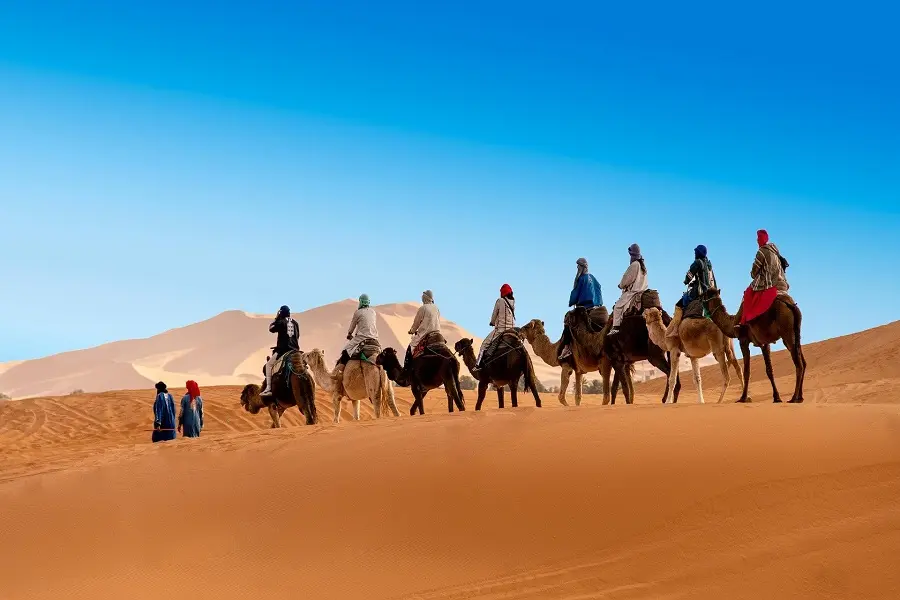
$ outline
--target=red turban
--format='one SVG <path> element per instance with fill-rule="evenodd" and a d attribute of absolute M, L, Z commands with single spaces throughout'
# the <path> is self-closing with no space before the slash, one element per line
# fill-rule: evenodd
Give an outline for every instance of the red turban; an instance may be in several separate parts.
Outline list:
<path fill-rule="evenodd" d="M 191 380 L 186 382 L 186 386 L 188 394 L 194 399 L 200 396 L 200 390 L 198 385 L 195 381 Z"/>
<path fill-rule="evenodd" d="M 500 291 L 501 297 L 504 297 L 508 295 L 513 293 L 513 291 L 510 285 L 506 283 L 501 286 Z"/>
<path fill-rule="evenodd" d="M 761 247 L 768 243 L 769 239 L 769 236 L 766 230 L 761 229 L 757 231 L 757 237 L 758 245 Z"/>

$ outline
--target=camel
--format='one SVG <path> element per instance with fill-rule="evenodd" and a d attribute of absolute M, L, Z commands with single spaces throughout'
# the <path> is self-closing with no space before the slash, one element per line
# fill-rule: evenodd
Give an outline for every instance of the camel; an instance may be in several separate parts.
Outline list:
<path fill-rule="evenodd" d="M 633 404 L 634 389 L 633 382 L 634 363 L 645 359 L 666 375 L 670 374 L 669 363 L 664 350 L 650 342 L 646 324 L 640 314 L 624 316 L 617 335 L 607 335 L 612 323 L 611 318 L 602 332 L 598 333 L 591 332 L 588 324 L 586 308 L 577 307 L 569 313 L 568 317 L 573 336 L 577 343 L 591 349 L 594 356 L 606 356 L 615 374 L 610 402 L 614 404 L 617 388 L 616 380 L 621 381 L 627 404 Z M 676 402 L 681 388 L 680 379 L 676 372 L 676 380 L 673 392 L 673 402 Z M 665 404 L 669 391 L 666 387 L 661 401 Z M 672 319 L 663 311 L 663 322 L 668 323 Z M 604 378 L 604 382 L 608 381 L 608 373 Z M 605 393 L 603 404 L 607 404 Z M 605 390 L 610 387 L 604 384 Z"/>
<path fill-rule="evenodd" d="M 561 341 L 551 342 L 544 329 L 544 320 L 534 319 L 519 329 L 520 337 L 528 341 L 537 356 L 550 366 L 559 366 L 561 369 L 558 399 L 562 405 L 567 406 L 566 395 L 570 377 L 574 371 L 575 377 L 575 405 L 580 406 L 582 398 L 582 381 L 585 374 L 599 370 L 604 377 L 604 405 L 609 404 L 609 375 L 611 371 L 611 366 L 608 360 L 601 354 L 593 353 L 585 346 L 573 339 L 571 356 L 560 363 L 558 356 Z"/>
<path fill-rule="evenodd" d="M 272 420 L 272 428 L 281 428 L 280 419 L 286 409 L 296 405 L 305 418 L 307 425 L 318 424 L 318 419 L 315 401 L 315 383 L 308 369 L 303 352 L 295 352 L 286 357 L 287 363 L 285 367 L 290 371 L 289 381 L 285 382 L 284 377 L 280 374 L 273 374 L 272 381 L 273 394 L 263 399 L 260 395 L 261 389 L 259 385 L 253 384 L 246 385 L 243 389 L 240 398 L 240 402 L 244 409 L 252 414 L 257 414 L 263 407 L 267 407 Z"/>
<path fill-rule="evenodd" d="M 667 328 L 663 325 L 662 312 L 657 308 L 649 308 L 643 313 L 650 339 L 655 345 L 668 351 L 670 359 L 670 370 L 668 378 L 668 391 L 672 394 L 676 375 L 679 371 L 680 356 L 683 352 L 691 361 L 694 382 L 697 390 L 699 403 L 704 404 L 699 359 L 712 353 L 720 367 L 723 378 L 723 384 L 717 404 L 722 402 L 730 382 L 729 365 L 737 372 L 738 380 L 742 379 L 742 371 L 735 357 L 732 343 L 711 320 L 704 318 L 690 318 L 681 320 L 676 337 L 666 337 Z"/>
<path fill-rule="evenodd" d="M 377 357 L 376 364 L 382 366 L 391 380 L 402 387 L 410 386 L 414 397 L 414 402 L 410 409 L 410 416 L 415 415 L 416 411 L 424 415 L 424 398 L 427 392 L 443 385 L 448 399 L 448 412 L 454 412 L 454 404 L 460 412 L 465 410 L 464 398 L 459 381 L 460 363 L 446 346 L 427 347 L 420 355 L 411 359 L 408 371 L 401 366 L 396 351 L 392 348 L 386 348 Z"/>
<path fill-rule="evenodd" d="M 503 333 L 495 343 L 493 355 L 486 357 L 480 370 L 475 369 L 477 361 L 473 348 L 473 341 L 470 337 L 459 340 L 454 346 L 457 353 L 461 355 L 472 376 L 479 381 L 478 394 L 475 411 L 479 411 L 484 400 L 489 384 L 493 383 L 497 390 L 499 408 L 504 408 L 504 385 L 510 386 L 512 406 L 517 407 L 517 388 L 519 379 L 524 375 L 524 391 L 531 390 L 537 407 L 541 407 L 541 400 L 537 390 L 537 384 L 531 359 L 516 330 L 511 330 Z"/>
<path fill-rule="evenodd" d="M 350 398 L 353 406 L 353 420 L 360 421 L 360 400 L 367 398 L 372 402 L 376 418 L 380 418 L 383 410 L 390 409 L 395 417 L 401 416 L 396 404 L 392 386 L 384 369 L 370 362 L 358 359 L 351 360 L 345 365 L 342 380 L 336 382 L 326 367 L 324 352 L 318 348 L 306 354 L 306 360 L 318 384 L 324 389 L 331 392 L 334 409 L 334 424 L 340 423 L 341 402 L 344 397 Z"/>
<path fill-rule="evenodd" d="M 749 402 L 748 390 L 750 374 L 750 342 L 760 348 L 765 362 L 766 372 L 773 388 L 773 402 L 778 403 L 782 402 L 775 382 L 770 353 L 770 345 L 781 339 L 789 351 L 795 367 L 795 389 L 789 403 L 803 403 L 803 382 L 807 364 L 801 348 L 801 331 L 802 313 L 791 297 L 786 294 L 779 294 L 769 309 L 764 313 L 739 328 L 739 317 L 727 314 L 718 289 L 710 289 L 701 298 L 713 321 L 726 337 L 732 338 L 738 337 L 743 359 L 743 392 L 738 402 Z"/>

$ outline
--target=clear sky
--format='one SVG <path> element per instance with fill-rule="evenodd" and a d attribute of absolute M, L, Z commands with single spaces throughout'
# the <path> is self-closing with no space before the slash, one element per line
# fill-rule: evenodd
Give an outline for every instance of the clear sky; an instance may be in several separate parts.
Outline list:
<path fill-rule="evenodd" d="M 792 292 L 804 312 L 804 337 L 809 342 L 897 320 L 900 237 L 900 14 L 893 3 L 756 2 L 751 4 L 566 1 L 553 3 L 368 1 L 292 2 L 7 1 L 0 8 L 0 361 L 24 359 L 124 338 L 143 337 L 234 309 L 271 313 L 286 302 L 296 311 L 368 292 L 375 304 L 414 300 L 430 287 L 444 316 L 483 336 L 501 283 L 510 282 L 516 293 L 518 319 L 543 318 L 551 334 L 558 334 L 579 256 L 587 257 L 611 306 L 633 241 L 642 245 L 651 283 L 671 309 L 698 242 L 707 245 L 729 310 L 736 310 L 754 256 L 756 228 L 766 228 L 789 261 Z"/>

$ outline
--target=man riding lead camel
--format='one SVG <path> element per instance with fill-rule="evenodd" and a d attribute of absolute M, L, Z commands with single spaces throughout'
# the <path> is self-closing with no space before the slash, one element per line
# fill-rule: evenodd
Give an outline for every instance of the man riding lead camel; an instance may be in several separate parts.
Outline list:
<path fill-rule="evenodd" d="M 292 350 L 299 351 L 299 325 L 291 316 L 289 307 L 284 305 L 279 310 L 274 321 L 269 325 L 269 332 L 277 334 L 277 342 L 270 359 L 265 364 L 265 389 L 260 393 L 261 397 L 272 396 L 272 369 L 277 358 Z"/>
<path fill-rule="evenodd" d="M 769 236 L 766 230 L 760 229 L 757 233 L 758 250 L 750 274 L 753 280 L 744 293 L 743 300 L 736 316 L 738 321 L 735 334 L 739 337 L 746 323 L 763 314 L 772 304 L 779 293 L 786 293 L 790 287 L 787 281 L 785 272 L 789 265 L 788 261 L 781 256 L 777 246 L 769 241 Z"/>

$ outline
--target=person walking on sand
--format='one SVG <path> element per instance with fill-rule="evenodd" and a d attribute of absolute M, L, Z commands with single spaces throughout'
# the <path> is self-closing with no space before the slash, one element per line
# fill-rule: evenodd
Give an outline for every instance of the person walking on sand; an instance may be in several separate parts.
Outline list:
<path fill-rule="evenodd" d="M 187 392 L 181 401 L 181 406 L 178 418 L 178 431 L 185 437 L 199 437 L 203 426 L 203 403 L 198 385 L 195 381 L 191 380 L 186 382 Z"/>
<path fill-rule="evenodd" d="M 176 438 L 176 422 L 174 401 L 172 396 L 168 391 L 165 382 L 159 382 L 155 385 L 157 393 L 153 407 L 154 419 L 154 427 L 152 435 L 152 442 L 156 442 L 172 440 Z"/>

